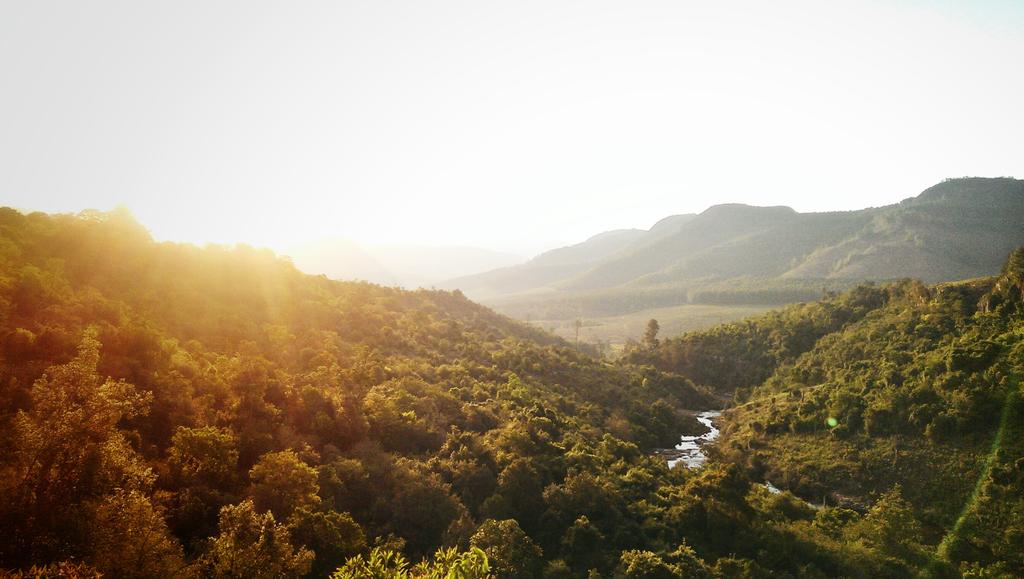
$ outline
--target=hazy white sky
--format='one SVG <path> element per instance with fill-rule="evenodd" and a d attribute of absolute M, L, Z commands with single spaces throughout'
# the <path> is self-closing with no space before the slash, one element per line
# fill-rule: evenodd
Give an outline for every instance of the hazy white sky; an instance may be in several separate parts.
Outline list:
<path fill-rule="evenodd" d="M 291 2 L 0 0 L 0 204 L 52 212 L 127 205 L 160 239 L 250 243 L 284 247 L 313 238 L 344 236 L 367 242 L 477 245 L 526 253 L 620 227 L 648 227 L 659 218 L 724 202 L 791 205 L 799 210 L 850 209 L 899 201 L 950 175 L 1024 175 L 1024 2 L 664 1 L 435 1 Z"/>

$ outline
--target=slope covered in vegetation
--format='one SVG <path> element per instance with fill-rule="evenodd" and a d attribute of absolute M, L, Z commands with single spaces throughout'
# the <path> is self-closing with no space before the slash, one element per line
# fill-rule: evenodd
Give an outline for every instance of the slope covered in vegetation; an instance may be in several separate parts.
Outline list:
<path fill-rule="evenodd" d="M 803 468 L 817 458 L 757 451 L 756 436 L 815 436 L 849 446 L 897 434 L 876 430 L 874 414 L 861 411 L 867 429 L 852 426 L 853 410 L 837 416 L 850 427 L 828 431 L 786 423 L 785 429 L 767 418 L 793 420 L 794 412 L 740 418 L 760 406 L 736 407 L 718 460 L 699 470 L 669 469 L 650 449 L 671 444 L 697 425 L 684 411 L 720 404 L 721 394 L 741 387 L 743 398 L 791 397 L 777 377 L 824 351 L 830 337 L 888 318 L 902 303 L 913 309 L 936 300 L 926 287 L 866 288 L 820 304 L 771 315 L 753 325 L 724 327 L 678 360 L 661 356 L 694 338 L 651 344 L 621 365 L 591 357 L 450 292 L 408 292 L 299 274 L 288 262 L 252 248 L 206 248 L 156 243 L 128 216 L 118 212 L 55 216 L 0 210 L 0 570 L 109 576 L 822 577 L 824 576 L 906 576 L 933 565 L 940 572 L 956 569 L 956 561 L 1001 561 L 1012 572 L 1015 534 L 966 545 L 948 540 L 943 557 L 934 556 L 941 531 L 951 528 L 946 511 L 930 515 L 904 470 L 880 466 L 872 490 L 886 490 L 864 513 L 834 508 L 816 511 L 789 493 L 775 495 L 754 482 L 764 471 L 780 483 L 805 475 L 808 483 L 791 485 L 802 497 L 828 481 Z M 992 341 L 1007 345 L 977 356 L 964 344 L 963 361 L 979 376 L 978 390 L 1001 394 L 1011 383 L 981 384 L 986 372 L 1009 372 L 1020 350 L 1004 337 L 1021 297 L 1012 271 L 992 285 L 956 286 L 943 295 L 962 295 L 957 316 L 937 327 L 957 341 L 956 325 L 1002 328 Z M 945 412 L 947 406 L 990 417 L 977 427 L 977 443 L 964 443 L 964 464 L 1017 485 L 1010 454 L 978 466 L 981 446 L 1001 420 L 941 389 L 922 431 L 900 434 L 931 445 L 931 437 L 960 432 L 960 413 Z M 989 509 L 984 485 L 975 508 L 1000 523 L 1016 520 L 1016 502 Z M 721 371 L 694 374 L 698 359 L 716 360 Z M 922 523 L 930 533 L 922 544 L 905 530 Z M 739 350 L 751 351 L 730 374 L 728 361 Z M 976 298 L 986 297 L 981 313 L 972 313 Z M 959 537 L 976 522 L 964 517 Z"/>
<path fill-rule="evenodd" d="M 309 569 L 302 547 L 317 553 L 312 568 L 321 575 L 378 537 L 417 558 L 442 545 L 465 543 L 486 517 L 518 518 L 538 541 L 546 485 L 564 483 L 574 456 L 622 453 L 652 469 L 638 449 L 668 444 L 693 421 L 678 410 L 706 404 L 707 396 L 683 380 L 661 373 L 611 366 L 575 352 L 565 344 L 448 292 L 409 292 L 307 276 L 265 251 L 157 244 L 126 214 L 59 215 L 0 212 L 0 352 L 0 427 L 7 433 L 1 447 L 0 566 L 15 567 L 76 558 L 117 576 L 136 566 L 133 549 L 146 549 L 143 575 L 193 563 L 205 574 L 235 564 L 251 530 L 275 521 L 295 552 L 264 554 Z M 552 559 L 558 558 L 563 521 L 543 526 L 553 539 Z M 140 532 L 157 538 L 162 551 L 132 543 Z"/>
<path fill-rule="evenodd" d="M 912 551 L 930 554 L 929 567 L 951 562 L 960 570 L 986 569 L 995 576 L 1024 574 L 1021 539 L 1024 535 L 1024 409 L 1020 393 L 1024 370 L 1024 248 L 1012 252 L 999 277 L 928 287 L 912 280 L 884 287 L 865 286 L 818 303 L 795 306 L 753 320 L 666 340 L 654 348 L 632 353 L 633 360 L 649 362 L 735 397 L 735 404 L 725 413 L 717 458 L 741 466 L 755 480 L 765 479 L 796 494 L 842 519 L 843 534 L 856 529 L 854 514 L 887 497 L 906 506 L 906 530 L 892 529 L 891 542 L 913 546 L 904 558 L 913 561 Z"/>

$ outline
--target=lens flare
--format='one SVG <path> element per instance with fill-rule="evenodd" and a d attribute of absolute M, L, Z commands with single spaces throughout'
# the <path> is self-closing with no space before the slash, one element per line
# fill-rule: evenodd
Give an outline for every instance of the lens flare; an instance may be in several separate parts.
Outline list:
<path fill-rule="evenodd" d="M 958 519 L 940 543 L 936 551 L 931 566 L 933 570 L 941 561 L 950 562 L 950 550 L 956 542 L 960 535 L 962 527 L 969 517 L 973 515 L 981 494 L 992 470 L 998 452 L 1001 447 L 1005 432 L 1009 423 L 1010 412 L 1018 389 L 1017 384 L 1013 384 L 1004 401 L 998 429 L 993 439 L 989 453 L 985 460 L 982 470 L 977 479 L 975 488 L 964 506 Z"/>

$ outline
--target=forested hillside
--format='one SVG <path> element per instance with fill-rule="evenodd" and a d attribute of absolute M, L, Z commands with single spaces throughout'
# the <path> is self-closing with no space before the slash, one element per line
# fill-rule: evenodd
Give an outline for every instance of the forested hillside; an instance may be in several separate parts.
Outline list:
<path fill-rule="evenodd" d="M 442 545 L 465 546 L 484 520 L 517 518 L 553 560 L 564 556 L 560 540 L 574 520 L 559 518 L 556 490 L 602 472 L 592 461 L 626 460 L 642 470 L 661 468 L 638 450 L 668 444 L 693 422 L 678 410 L 707 404 L 707 397 L 686 381 L 659 373 L 611 366 L 575 352 L 561 342 L 446 292 L 409 292 L 307 276 L 265 251 L 157 244 L 125 214 L 23 215 L 5 208 L 0 214 L 0 314 L 3 359 L 0 398 L 3 437 L 0 506 L 0 568 L 77 560 L 113 576 L 191 573 L 243 576 L 265 564 L 285 575 L 307 570 L 321 576 L 379 540 L 417 559 Z M 624 514 L 614 523 L 643 522 L 638 513 Z M 252 533 L 254 528 L 274 529 L 272 538 Z M 622 536 L 623 549 L 639 539 Z"/>
<path fill-rule="evenodd" d="M 156 243 L 130 216 L 120 212 L 54 216 L 0 209 L 0 429 L 0 568 L 16 576 L 199 577 L 753 577 L 910 576 L 924 569 L 954 576 L 964 560 L 1017 574 L 1020 503 L 1016 381 L 1020 373 L 1020 255 L 999 281 L 932 290 L 919 284 L 863 289 L 716 332 L 650 343 L 621 364 L 600 360 L 449 292 L 398 290 L 308 276 L 266 251 Z M 742 405 L 729 411 L 720 457 L 699 470 L 670 469 L 650 452 L 701 430 L 687 410 L 716 407 L 737 387 Z M 926 503 L 938 484 L 928 477 L 954 467 L 986 481 L 959 528 L 951 517 L 963 503 Z M 814 508 L 789 493 L 774 494 L 759 483 L 763 476 L 819 504 L 824 492 L 848 493 L 855 507 Z M 878 366 L 832 361 L 858 354 L 893 360 Z M 824 447 L 844 449 L 838 467 L 821 458 Z M 1003 433 L 1001 451 L 985 462 L 995 430 Z M 777 411 L 761 414 L 766 397 L 778 398 Z M 878 393 L 849 400 L 852 387 Z M 870 474 L 855 469 L 872 459 Z M 950 528 L 954 538 L 936 546 Z"/>
<path fill-rule="evenodd" d="M 756 319 L 670 339 L 630 354 L 633 362 L 648 362 L 735 397 L 735 404 L 724 415 L 718 459 L 741 466 L 752 479 L 768 481 L 826 509 L 818 510 L 816 521 L 829 512 L 828 533 L 848 540 L 858 527 L 853 521 L 873 504 L 898 504 L 902 513 L 886 532 L 894 553 L 935 571 L 944 561 L 956 562 L 961 571 L 984 571 L 983 576 L 1021 576 L 1024 572 L 1024 430 L 1021 379 L 1024 375 L 1024 248 L 1013 251 L 998 277 L 928 287 L 912 280 L 884 287 L 864 286 L 818 303 L 795 306 Z"/>

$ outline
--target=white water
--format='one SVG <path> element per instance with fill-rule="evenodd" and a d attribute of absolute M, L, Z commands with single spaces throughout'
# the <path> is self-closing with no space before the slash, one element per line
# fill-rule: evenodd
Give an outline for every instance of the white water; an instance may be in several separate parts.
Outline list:
<path fill-rule="evenodd" d="M 683 464 L 688 468 L 699 468 L 704 465 L 707 460 L 707 455 L 700 449 L 703 445 L 716 439 L 720 432 L 713 424 L 713 420 L 722 413 L 712 410 L 699 413 L 696 417 L 698 421 L 709 429 L 707 433 L 697 436 L 681 436 L 681 442 L 674 448 L 679 452 L 676 456 L 668 461 L 669 468 L 673 468 L 679 464 Z"/>
<path fill-rule="evenodd" d="M 718 411 L 709 410 L 701 412 L 695 416 L 699 422 L 708 428 L 708 432 L 698 436 L 681 436 L 681 442 L 675 448 L 677 452 L 672 454 L 672 458 L 667 461 L 669 468 L 673 468 L 680 464 L 684 465 L 688 468 L 694 469 L 702 467 L 707 462 L 707 455 L 700 449 L 704 444 L 714 441 L 720 435 L 720 430 L 714 426 L 713 420 L 722 414 Z M 782 491 L 767 480 L 761 485 L 773 494 L 780 494 Z M 807 503 L 814 508 L 821 508 L 815 506 Z"/>

